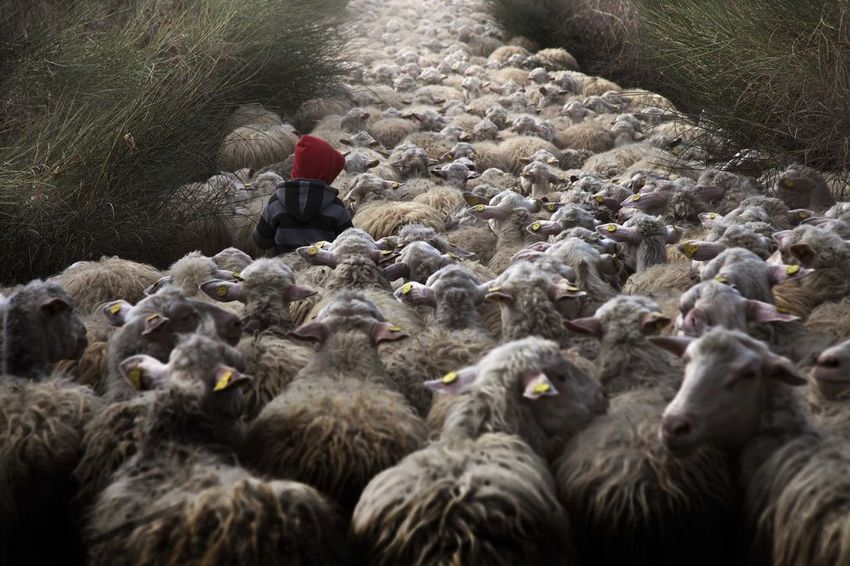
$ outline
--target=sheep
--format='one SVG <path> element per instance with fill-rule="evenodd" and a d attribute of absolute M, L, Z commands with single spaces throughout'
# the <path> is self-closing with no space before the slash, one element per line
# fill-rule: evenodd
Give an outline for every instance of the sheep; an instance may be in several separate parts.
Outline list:
<path fill-rule="evenodd" d="M 559 497 L 575 522 L 579 555 L 586 561 L 603 564 L 677 564 L 685 560 L 712 563 L 731 555 L 730 544 L 724 542 L 722 525 L 728 526 L 730 541 L 737 509 L 737 497 L 729 464 L 721 451 L 705 449 L 686 459 L 672 458 L 660 443 L 657 433 L 660 410 L 674 395 L 681 373 L 678 361 L 661 356 L 648 343 L 670 322 L 650 299 L 620 296 L 603 305 L 593 318 L 566 321 L 567 328 L 595 336 L 603 342 L 597 361 L 599 378 L 609 395 L 615 394 L 609 414 L 593 422 L 568 445 L 555 467 Z"/>
<path fill-rule="evenodd" d="M 676 243 L 681 236 L 681 230 L 666 226 L 657 218 L 642 214 L 637 214 L 621 225 L 613 223 L 597 226 L 596 230 L 601 234 L 622 244 L 625 264 L 634 272 L 639 272 L 653 265 L 666 263 L 665 243 Z"/>
<path fill-rule="evenodd" d="M 838 302 L 827 302 L 820 305 L 813 310 L 804 323 L 810 332 L 823 336 L 831 343 L 834 344 L 850 338 L 850 298 L 845 298 Z"/>
<path fill-rule="evenodd" d="M 421 385 L 426 381 L 436 379 L 457 368 L 476 362 L 496 344 L 479 313 L 486 293 L 486 283 L 482 284 L 471 272 L 460 266 L 451 265 L 439 270 L 429 277 L 424 285 L 412 282 L 405 283 L 394 293 L 397 299 L 413 306 L 429 306 L 434 308 L 434 322 L 422 333 L 414 337 L 410 344 L 387 359 L 387 366 L 391 372 L 406 371 L 411 382 L 418 384 L 421 395 L 415 399 L 414 406 L 423 415 L 427 413 L 431 403 L 430 391 Z"/>
<path fill-rule="evenodd" d="M 551 171 L 547 165 L 538 161 L 533 161 L 524 167 L 521 173 L 523 190 L 526 194 L 530 194 L 533 198 L 541 198 L 546 196 L 552 192 L 552 184 L 559 184 L 563 179 Z"/>
<path fill-rule="evenodd" d="M 445 220 L 442 213 L 429 205 L 421 202 L 373 202 L 363 206 L 353 220 L 354 226 L 367 232 L 377 239 L 383 238 L 392 235 L 405 225 L 415 223 L 425 224 L 439 231 L 445 230 Z"/>
<path fill-rule="evenodd" d="M 135 302 L 144 298 L 144 290 L 160 278 L 161 274 L 152 266 L 118 258 L 104 256 L 98 261 L 84 261 L 73 264 L 53 278 L 73 299 L 75 307 L 83 312 L 92 312 L 103 303 L 119 299 Z"/>
<path fill-rule="evenodd" d="M 432 162 L 425 150 L 413 144 L 406 143 L 396 147 L 389 157 L 389 164 L 397 170 L 401 179 L 423 176 L 427 178 L 430 174 L 428 167 Z"/>
<path fill-rule="evenodd" d="M 600 305 L 618 293 L 610 282 L 616 271 L 612 256 L 598 252 L 591 244 L 580 238 L 568 237 L 548 247 L 545 254 L 557 258 L 573 269 L 576 275 L 575 281 L 579 288 L 587 293 L 587 304 L 584 310 L 593 312 Z"/>
<path fill-rule="evenodd" d="M 11 563 L 57 563 L 63 560 L 77 561 L 79 550 L 76 518 L 71 515 L 69 505 L 75 489 L 71 474 L 81 456 L 83 427 L 101 408 L 101 402 L 88 387 L 76 385 L 58 376 L 52 377 L 51 368 L 58 360 L 78 358 L 86 347 L 85 328 L 74 312 L 72 299 L 57 283 L 35 280 L 17 289 L 5 298 L 0 298 L 0 314 L 2 318 L 2 356 L 0 366 L 0 475 L 3 481 L 0 494 L 0 558 Z"/>
<path fill-rule="evenodd" d="M 569 346 L 569 337 L 563 326 L 563 320 L 558 303 L 576 304 L 584 295 L 579 289 L 563 279 L 556 280 L 539 266 L 526 261 L 519 261 L 506 270 L 490 284 L 485 299 L 500 304 L 502 325 L 501 336 L 504 341 L 512 340 L 527 336 L 538 336 L 567 343 Z"/>
<path fill-rule="evenodd" d="M 129 564 L 150 560 L 155 563 L 181 563 L 192 561 L 224 564 L 242 561 L 282 564 L 305 561 L 320 564 L 336 564 L 345 556 L 340 534 L 341 519 L 331 503 L 316 491 L 300 483 L 259 479 L 237 465 L 228 449 L 241 438 L 238 419 L 241 409 L 241 390 L 251 378 L 241 373 L 238 355 L 229 347 L 195 334 L 184 339 L 165 364 L 150 358 L 128 360 L 125 366 L 167 380 L 165 388 L 155 399 L 136 454 L 116 472 L 113 483 L 98 496 L 85 529 L 90 564 Z"/>
<path fill-rule="evenodd" d="M 749 330 L 754 336 L 767 341 L 776 352 L 792 359 L 802 366 L 809 366 L 813 364 L 817 356 L 827 345 L 827 339 L 808 331 L 797 316 L 781 312 L 772 304 L 744 298 L 733 286 L 714 280 L 710 280 L 699 284 L 682 295 L 680 302 L 680 313 L 677 317 L 676 328 L 682 335 L 699 336 L 710 326 L 719 326 L 744 331 Z"/>
<path fill-rule="evenodd" d="M 419 129 L 419 125 L 415 122 L 404 118 L 399 117 L 397 118 L 383 118 L 373 123 L 369 128 L 369 132 L 379 143 L 388 148 L 396 146 L 405 138 Z"/>
<path fill-rule="evenodd" d="M 844 341 L 823 351 L 819 356 L 809 376 L 808 403 L 815 421 L 820 426 L 828 430 L 850 435 L 850 410 L 848 410 L 848 385 L 850 381 L 848 374 L 848 362 L 850 362 L 850 341 Z"/>
<path fill-rule="evenodd" d="M 379 309 L 361 293 L 345 291 L 338 294 L 319 314 L 314 321 L 296 329 L 294 337 L 318 341 L 320 345 L 316 356 L 301 370 L 285 392 L 267 404 L 249 428 L 242 451 L 243 460 L 258 471 L 272 476 L 295 478 L 315 486 L 347 508 L 352 508 L 366 484 L 375 474 L 399 461 L 406 454 L 420 447 L 426 436 L 426 425 L 412 410 L 402 395 L 394 390 L 392 381 L 378 355 L 377 347 L 381 342 L 398 340 L 408 337 L 396 325 L 385 321 Z"/>
<path fill-rule="evenodd" d="M 107 356 L 107 372 L 95 390 L 112 401 L 127 399 L 135 395 L 135 391 L 120 374 L 119 364 L 130 355 L 144 353 L 161 360 L 166 359 L 176 343 L 178 334 L 194 331 L 205 317 L 211 318 L 215 333 L 223 340 L 233 344 L 237 343 L 241 336 L 243 328 L 239 317 L 212 304 L 186 298 L 178 289 L 166 288 L 132 306 L 122 300 L 104 305 L 103 311 L 119 329 L 110 337 Z"/>
<path fill-rule="evenodd" d="M 660 432 L 665 446 L 676 455 L 685 455 L 703 446 L 714 446 L 738 457 L 746 497 L 744 509 L 751 535 L 750 562 L 782 565 L 801 564 L 839 564 L 849 559 L 846 541 L 847 509 L 844 495 L 849 487 L 850 455 L 845 437 L 823 433 L 814 427 L 793 387 L 808 383 L 789 360 L 770 351 L 766 344 L 737 331 L 716 328 L 698 339 L 664 340 L 663 346 L 688 358 L 682 388 L 664 411 Z"/>
<path fill-rule="evenodd" d="M 246 126 L 264 126 L 268 127 L 282 125 L 283 121 L 278 114 L 265 108 L 260 104 L 256 103 L 252 103 L 238 106 L 229 117 L 226 126 L 230 130 Z"/>
<path fill-rule="evenodd" d="M 488 220 L 497 236 L 496 251 L 488 263 L 488 267 L 496 273 L 500 273 L 510 265 L 511 257 L 524 246 L 535 241 L 532 235 L 524 229 L 532 222 L 533 217 L 530 211 L 523 207 L 511 208 L 510 204 L 502 205 L 477 205 L 471 209 L 471 214 L 479 218 Z M 495 202 L 497 197 L 490 201 Z"/>
<path fill-rule="evenodd" d="M 734 285 L 742 295 L 746 298 L 773 304 L 772 287 L 789 280 L 798 279 L 813 272 L 796 265 L 769 265 L 754 253 L 743 248 L 728 248 L 703 266 L 700 270 L 700 280 L 705 281 L 713 279 L 721 283 Z"/>
<path fill-rule="evenodd" d="M 443 215 L 444 222 L 448 221 L 452 214 L 461 208 L 464 204 L 464 200 L 462 192 L 454 187 L 442 186 L 438 186 L 414 197 L 413 202 L 424 204 L 430 207 Z"/>
<path fill-rule="evenodd" d="M 226 135 L 219 149 L 216 159 L 216 166 L 223 171 L 234 171 L 244 167 L 256 169 L 272 164 L 281 162 L 294 152 L 297 141 L 297 135 L 293 127 L 285 123 L 280 125 L 256 125 L 242 126 L 234 129 Z"/>
<path fill-rule="evenodd" d="M 579 206 L 571 205 L 562 206 L 552 215 L 548 221 L 536 221 L 529 225 L 526 229 L 533 234 L 544 239 L 550 236 L 556 236 L 565 230 L 577 227 L 585 228 L 592 231 L 599 222 L 591 212 Z"/>
<path fill-rule="evenodd" d="M 553 496 L 552 481 L 542 459 L 545 442 L 569 436 L 608 407 L 597 385 L 565 360 L 553 342 L 528 337 L 493 350 L 475 367 L 459 370 L 429 384 L 441 391 L 466 392 L 452 411 L 438 441 L 404 459 L 399 465 L 381 473 L 368 484 L 353 514 L 352 530 L 356 545 L 366 560 L 373 564 L 429 564 L 449 562 L 501 564 L 530 563 L 561 564 L 572 563 L 571 539 L 567 520 Z"/>
<path fill-rule="evenodd" d="M 775 189 L 778 195 L 790 209 L 805 209 L 824 210 L 835 204 L 835 200 L 832 195 L 826 182 L 821 174 L 813 169 L 797 163 L 787 167 L 780 175 L 776 182 Z"/>
<path fill-rule="evenodd" d="M 219 268 L 225 271 L 229 271 L 237 274 L 253 262 L 251 256 L 239 249 L 234 247 L 228 247 L 216 254 L 211 258 Z M 130 298 L 122 295 L 121 297 L 131 303 L 136 302 L 136 299 Z"/>
<path fill-rule="evenodd" d="M 508 173 L 519 174 L 523 166 L 521 159 L 529 157 L 539 150 L 544 149 L 554 154 L 558 151 L 552 143 L 535 136 L 519 136 L 506 140 L 498 145 L 492 142 L 481 142 L 474 144 L 476 156 L 476 162 L 480 169 L 485 170 L 491 168 L 495 168 Z"/>
<path fill-rule="evenodd" d="M 234 279 L 232 272 L 228 272 L 218 267 L 215 261 L 196 250 L 188 253 L 171 265 L 166 275 L 144 290 L 146 295 L 150 295 L 167 286 L 174 286 L 188 297 L 200 296 L 199 289 L 201 284 L 213 278 L 230 280 Z"/>

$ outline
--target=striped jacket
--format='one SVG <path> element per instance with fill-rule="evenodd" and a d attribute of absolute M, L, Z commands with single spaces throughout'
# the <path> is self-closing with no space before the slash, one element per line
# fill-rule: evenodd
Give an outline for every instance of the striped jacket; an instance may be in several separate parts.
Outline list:
<path fill-rule="evenodd" d="M 262 213 L 253 233 L 254 242 L 262 249 L 275 248 L 278 254 L 286 253 L 318 241 L 332 241 L 344 230 L 352 227 L 351 218 L 346 208 L 338 197 L 338 191 L 320 180 L 310 179 L 293 179 L 278 186 Z"/>

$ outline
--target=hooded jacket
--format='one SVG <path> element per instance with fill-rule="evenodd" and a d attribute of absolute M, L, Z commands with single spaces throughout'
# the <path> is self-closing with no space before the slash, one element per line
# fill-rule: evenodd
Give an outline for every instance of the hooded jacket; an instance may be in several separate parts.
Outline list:
<path fill-rule="evenodd" d="M 344 157 L 331 146 L 321 139 L 305 135 L 299 141 L 296 147 L 291 179 L 278 186 L 264 209 L 253 233 L 254 242 L 262 249 L 275 247 L 277 254 L 286 253 L 318 241 L 332 241 L 344 230 L 352 227 L 350 215 L 338 197 L 338 191 L 330 185 L 344 167 Z"/>

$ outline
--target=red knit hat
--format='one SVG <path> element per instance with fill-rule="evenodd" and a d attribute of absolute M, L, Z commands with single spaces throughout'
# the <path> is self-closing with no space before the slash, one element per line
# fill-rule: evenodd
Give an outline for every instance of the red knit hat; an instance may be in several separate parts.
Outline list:
<path fill-rule="evenodd" d="M 300 178 L 307 179 L 319 179 L 330 185 L 344 168 L 345 162 L 344 156 L 325 141 L 319 138 L 304 134 L 300 139 L 295 148 L 295 156 L 291 174 L 292 179 Z"/>

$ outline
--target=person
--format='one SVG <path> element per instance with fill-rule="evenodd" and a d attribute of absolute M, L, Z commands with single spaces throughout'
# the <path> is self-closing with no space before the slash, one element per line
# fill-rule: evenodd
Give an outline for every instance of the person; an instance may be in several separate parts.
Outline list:
<path fill-rule="evenodd" d="M 332 241 L 345 230 L 352 227 L 351 218 L 345 206 L 338 197 L 338 191 L 331 185 L 345 166 L 345 157 L 322 139 L 304 134 L 296 145 L 290 180 L 279 185 L 264 208 L 253 232 L 253 240 L 260 249 L 275 248 L 276 254 L 283 254 L 319 241 Z"/>

